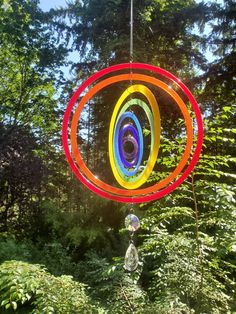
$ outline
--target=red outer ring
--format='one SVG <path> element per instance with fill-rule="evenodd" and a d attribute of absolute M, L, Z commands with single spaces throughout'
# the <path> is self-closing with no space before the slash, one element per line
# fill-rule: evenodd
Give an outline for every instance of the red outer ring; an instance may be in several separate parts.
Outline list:
<path fill-rule="evenodd" d="M 128 63 L 124 64 L 120 64 L 108 67 L 90 76 L 76 91 L 71 98 L 64 115 L 62 130 L 62 143 L 66 157 L 72 170 L 80 181 L 88 188 L 95 193 L 102 197 L 120 202 L 129 203 L 139 203 L 151 201 L 159 199 L 170 193 L 182 183 L 189 175 L 198 161 L 201 151 L 203 140 L 203 124 L 200 110 L 196 101 L 191 93 L 185 85 L 177 78 L 169 72 L 158 67 L 147 64 L 139 63 L 132 63 L 132 65 Z M 133 69 L 148 70 L 160 74 L 174 82 L 177 86 L 181 88 L 189 100 L 195 113 L 198 130 L 198 141 L 192 158 L 186 169 L 178 179 L 170 185 L 161 190 L 154 193 L 138 197 L 126 197 L 110 194 L 91 183 L 79 170 L 76 166 L 73 160 L 69 150 L 67 130 L 68 130 L 69 118 L 74 105 L 82 92 L 92 83 L 103 76 L 112 72 L 126 69 L 130 69 L 131 65 Z"/>

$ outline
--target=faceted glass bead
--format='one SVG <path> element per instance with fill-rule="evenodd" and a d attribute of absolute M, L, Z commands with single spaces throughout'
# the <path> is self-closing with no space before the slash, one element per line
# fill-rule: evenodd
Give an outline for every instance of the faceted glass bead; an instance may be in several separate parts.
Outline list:
<path fill-rule="evenodd" d="M 138 253 L 136 248 L 133 243 L 131 243 L 128 248 L 126 252 L 125 259 L 125 261 L 124 268 L 129 271 L 134 271 L 138 266 L 139 259 L 138 257 Z"/>
<path fill-rule="evenodd" d="M 133 215 L 134 214 L 129 214 L 125 219 L 125 225 L 128 230 L 132 232 L 137 231 L 140 227 L 140 222 L 137 216 Z"/>

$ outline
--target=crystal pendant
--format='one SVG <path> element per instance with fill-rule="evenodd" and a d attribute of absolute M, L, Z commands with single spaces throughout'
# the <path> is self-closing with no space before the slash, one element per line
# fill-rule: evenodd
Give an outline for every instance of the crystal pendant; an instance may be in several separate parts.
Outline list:
<path fill-rule="evenodd" d="M 132 232 L 137 231 L 140 227 L 140 222 L 138 217 L 133 214 L 129 214 L 125 219 L 125 225 L 128 230 Z"/>
<path fill-rule="evenodd" d="M 130 243 L 130 244 L 126 252 L 125 259 L 125 261 L 124 268 L 129 271 L 134 271 L 138 266 L 139 259 L 138 257 L 138 253 L 136 248 L 133 243 Z"/>

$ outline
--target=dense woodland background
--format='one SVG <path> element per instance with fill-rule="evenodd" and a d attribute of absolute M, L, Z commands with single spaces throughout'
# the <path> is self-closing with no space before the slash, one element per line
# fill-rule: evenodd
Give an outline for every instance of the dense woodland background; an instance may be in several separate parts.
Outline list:
<path fill-rule="evenodd" d="M 67 165 L 61 144 L 61 123 L 64 111 L 75 88 L 92 73 L 109 65 L 129 61 L 129 0 L 100 0 L 70 1 L 67 7 L 45 13 L 40 9 L 38 0 L 0 0 L 0 223 L 0 313 L 158 313 L 194 313 L 199 314 L 236 313 L 236 206 L 235 202 L 236 152 L 235 146 L 236 132 L 235 76 L 236 72 L 236 4 L 233 0 L 226 0 L 219 4 L 215 2 L 197 2 L 190 0 L 134 0 L 134 61 L 145 62 L 162 67 L 183 80 L 193 93 L 199 104 L 204 117 L 205 138 L 201 159 L 191 176 L 175 192 L 156 202 L 135 206 L 135 211 L 141 220 L 142 227 L 135 237 L 141 259 L 139 269 L 133 273 L 126 272 L 123 267 L 123 259 L 128 243 L 128 235 L 124 227 L 124 218 L 129 210 L 129 206 L 101 199 L 87 190 L 76 179 Z M 108 105 L 113 102 L 114 96 L 112 92 L 99 99 L 101 105 L 91 108 L 89 121 L 84 121 L 84 127 L 90 128 L 89 141 L 84 143 L 84 151 L 90 165 L 95 166 L 99 155 L 101 166 L 105 165 L 106 148 L 103 135 L 106 126 Z M 163 119 L 167 127 L 162 139 L 163 154 L 172 149 L 181 149 L 184 141 L 173 133 L 175 114 L 171 111 Z M 161 159 L 160 166 L 164 172 L 172 167 L 173 160 L 169 157 Z M 70 69 L 70 80 L 62 70 L 66 67 Z M 69 57 L 71 51 L 78 54 L 74 61 Z"/>

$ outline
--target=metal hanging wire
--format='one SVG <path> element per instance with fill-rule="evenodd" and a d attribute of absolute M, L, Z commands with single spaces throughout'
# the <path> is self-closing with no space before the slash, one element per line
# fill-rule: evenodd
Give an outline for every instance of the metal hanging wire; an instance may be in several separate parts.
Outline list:
<path fill-rule="evenodd" d="M 133 0 L 130 0 L 130 87 L 133 83 L 132 78 L 132 72 L 133 74 L 132 70 L 133 56 L 133 25 L 134 27 L 133 18 Z M 132 205 L 130 211 L 131 212 L 133 211 L 133 207 Z M 133 111 L 131 110 L 130 110 L 131 112 Z M 133 203 L 131 204 L 133 205 Z"/>
<path fill-rule="evenodd" d="M 132 71 L 133 55 L 133 0 L 130 0 L 130 87 L 133 83 L 132 78 L 133 69 Z M 131 108 L 130 111 L 132 112 Z"/>
<path fill-rule="evenodd" d="M 130 5 L 130 63 L 134 62 L 133 61 L 133 0 L 131 0 Z"/>

